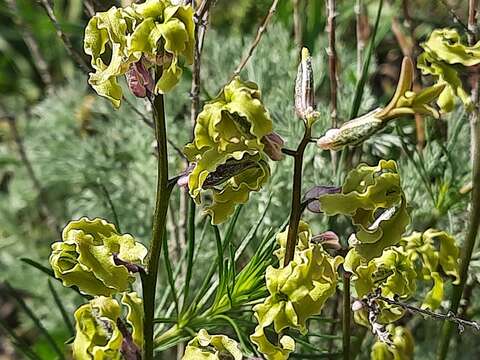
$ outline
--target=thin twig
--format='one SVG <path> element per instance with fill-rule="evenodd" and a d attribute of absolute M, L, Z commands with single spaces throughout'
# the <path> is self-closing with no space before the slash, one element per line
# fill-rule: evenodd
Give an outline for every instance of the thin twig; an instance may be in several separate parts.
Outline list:
<path fill-rule="evenodd" d="M 293 13 L 294 33 L 294 37 L 298 52 L 300 53 L 301 50 L 303 45 L 303 31 L 301 17 L 300 4 L 301 6 L 301 0 L 293 0 Z"/>
<path fill-rule="evenodd" d="M 335 40 L 335 19 L 336 15 L 335 0 L 327 0 L 327 9 L 328 17 L 327 22 L 328 42 L 328 46 L 327 51 L 329 62 L 330 93 L 330 99 L 331 119 L 332 127 L 335 128 L 337 127 L 337 88 L 338 84 L 337 71 L 337 58 Z"/>
<path fill-rule="evenodd" d="M 232 77 L 239 75 L 240 73 L 246 65 L 253 54 L 267 28 L 269 22 L 273 16 L 276 10 L 278 4 L 278 0 L 273 0 L 268 12 L 260 25 L 257 30 L 254 40 L 251 44 L 247 52 L 244 56 L 235 70 Z"/>
<path fill-rule="evenodd" d="M 368 18 L 366 14 L 366 8 L 362 0 L 356 0 L 355 8 L 356 20 L 357 54 L 357 75 L 359 79 L 362 73 L 363 59 L 363 55 L 370 31 L 369 27 Z"/>
<path fill-rule="evenodd" d="M 343 296 L 342 326 L 342 333 L 343 347 L 342 351 L 344 360 L 350 360 L 350 345 L 351 323 L 351 304 L 350 287 L 350 283 L 351 273 L 347 271 L 343 271 L 343 285 L 344 289 Z"/>
<path fill-rule="evenodd" d="M 203 0 L 201 4 L 199 6 L 195 14 L 196 18 L 199 20 L 205 19 L 204 18 L 204 17 L 207 11 L 209 10 L 213 3 L 213 0 Z"/>
<path fill-rule="evenodd" d="M 478 69 L 472 73 L 470 80 L 472 81 L 472 91 L 471 96 L 474 108 L 470 115 L 471 141 L 472 182 L 473 186 L 471 196 L 471 207 L 467 232 L 460 261 L 460 283 L 453 288 L 453 293 L 451 299 L 450 312 L 456 315 L 461 301 L 467 279 L 470 262 L 475 245 L 480 225 L 480 145 L 479 92 L 479 76 Z M 468 28 L 475 34 L 468 37 L 469 45 L 473 46 L 478 37 L 478 28 L 476 23 L 478 0 L 469 0 Z M 446 359 L 453 330 L 452 323 L 444 324 L 439 350 L 438 359 L 442 360 Z"/>
<path fill-rule="evenodd" d="M 54 26 L 56 30 L 57 35 L 61 40 L 66 50 L 72 59 L 74 59 L 75 63 L 82 68 L 83 71 L 89 72 L 89 67 L 85 61 L 78 52 L 74 49 L 70 40 L 63 31 L 56 17 L 53 9 L 51 5 L 48 0 L 37 0 L 37 2 L 45 11 L 48 17 Z"/>
<path fill-rule="evenodd" d="M 212 3 L 212 1 L 205 0 L 200 6 L 196 13 L 202 17 L 197 17 L 197 25 L 195 29 L 195 42 L 194 57 L 192 73 L 191 96 L 191 120 L 192 128 L 194 128 L 196 120 L 200 110 L 200 96 L 201 62 L 201 57 L 206 29 L 206 24 L 208 16 L 209 7 Z"/>
<path fill-rule="evenodd" d="M 402 48 L 403 55 L 411 58 L 414 63 L 413 70 L 414 68 L 413 79 L 413 91 L 417 92 L 421 90 L 421 84 L 420 84 L 415 62 L 418 45 L 416 42 L 415 29 L 415 25 L 410 13 L 409 3 L 408 0 L 402 0 L 402 6 L 405 26 L 408 31 L 408 45 L 403 47 Z M 417 149 L 422 150 L 425 146 L 426 139 L 425 138 L 425 126 L 423 117 L 417 113 L 413 116 L 415 117 L 417 141 Z M 399 40 L 398 34 L 402 35 L 399 25 L 395 29 L 395 27 L 392 22 L 392 29 Z M 396 33 L 395 30 L 399 30 Z M 401 44 L 400 39 L 399 42 Z"/>
<path fill-rule="evenodd" d="M 470 30 L 468 27 L 461 19 L 456 13 L 449 5 L 445 0 L 439 0 L 445 7 L 449 12 L 453 18 L 455 22 L 461 25 L 468 34 L 475 34 L 475 32 Z"/>
<path fill-rule="evenodd" d="M 48 65 L 43 55 L 40 50 L 40 46 L 38 44 L 27 23 L 24 22 L 19 12 L 16 0 L 7 0 L 6 3 L 11 12 L 13 16 L 13 20 L 19 30 L 22 34 L 23 39 L 31 54 L 32 55 L 33 63 L 44 85 L 48 88 L 50 88 L 52 84 L 52 78 L 48 68 Z"/>
<path fill-rule="evenodd" d="M 449 312 L 446 314 L 439 313 L 426 309 L 417 307 L 406 303 L 391 299 L 382 296 L 378 296 L 377 299 L 385 302 L 391 305 L 398 306 L 408 311 L 413 314 L 418 314 L 432 318 L 437 320 L 448 321 L 457 325 L 460 332 L 463 332 L 465 327 L 469 327 L 473 328 L 478 331 L 480 331 L 480 323 L 470 320 L 466 320 L 456 317 L 453 312 Z"/>

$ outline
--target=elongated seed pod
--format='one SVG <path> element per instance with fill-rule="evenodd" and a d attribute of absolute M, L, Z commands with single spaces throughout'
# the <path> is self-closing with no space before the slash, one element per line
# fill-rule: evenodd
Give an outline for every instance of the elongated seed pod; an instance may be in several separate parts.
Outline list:
<path fill-rule="evenodd" d="M 374 110 L 358 118 L 353 119 L 345 123 L 339 129 L 331 129 L 326 132 L 324 136 L 317 140 L 317 144 L 321 149 L 337 151 L 348 145 L 355 145 L 365 140 L 385 126 L 385 123 L 380 119 L 375 116 L 382 111 L 381 107 Z"/>

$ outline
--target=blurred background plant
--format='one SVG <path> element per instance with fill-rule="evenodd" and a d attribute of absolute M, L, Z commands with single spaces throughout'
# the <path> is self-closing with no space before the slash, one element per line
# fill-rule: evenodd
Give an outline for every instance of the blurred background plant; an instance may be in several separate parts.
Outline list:
<path fill-rule="evenodd" d="M 94 96 L 87 84 L 87 77 L 72 59 L 71 51 L 83 58 L 83 28 L 93 13 L 129 1 L 65 0 L 1 0 L 0 17 L 0 207 L 0 359 L 29 358 L 53 359 L 58 356 L 56 349 L 72 339 L 71 314 L 84 301 L 77 293 L 52 282 L 39 266 L 46 265 L 51 243 L 59 239 L 61 227 L 69 220 L 84 216 L 117 219 L 122 231 L 131 233 L 144 244 L 148 244 L 154 198 L 156 164 L 153 133 L 140 116 L 151 112 L 144 100 L 127 97 L 133 105 L 112 112 L 109 102 Z M 367 141 L 348 156 L 347 163 L 351 167 L 360 162 L 377 163 L 380 158 L 397 160 L 413 222 L 409 228 L 420 231 L 433 227 L 447 230 L 463 242 L 467 219 L 468 194 L 471 188 L 468 119 L 461 107 L 439 120 L 430 119 L 402 120 L 398 126 L 390 125 L 379 135 Z M 303 131 L 303 125 L 295 117 L 293 107 L 293 87 L 300 43 L 309 47 L 313 56 L 320 120 L 315 125 L 314 134 L 322 135 L 330 126 L 330 92 L 328 70 L 327 2 L 316 0 L 280 1 L 268 29 L 243 74 L 259 84 L 266 105 L 271 113 L 275 129 L 285 140 L 287 147 L 294 147 Z M 360 105 L 362 113 L 388 101 L 394 89 L 403 55 L 418 55 L 420 43 L 434 27 L 455 27 L 463 31 L 461 20 L 466 24 L 467 2 L 459 0 L 417 1 L 385 1 L 376 35 L 371 64 Z M 235 2 L 218 0 L 211 11 L 202 58 L 201 100 L 206 101 L 216 95 L 221 85 L 226 83 L 270 6 L 270 1 L 239 0 Z M 220 228 L 236 248 L 250 238 L 237 262 L 240 270 L 288 216 L 292 161 L 287 159 L 273 165 L 272 176 L 265 190 L 251 195 L 252 200 L 240 210 L 239 218 L 229 235 L 227 225 Z M 348 120 L 360 73 L 357 63 L 365 57 L 367 43 L 371 39 L 378 0 L 338 1 L 336 11 L 336 41 L 338 84 L 337 119 Z M 170 143 L 181 149 L 190 139 L 190 95 L 191 71 L 186 69 L 186 74 L 169 99 L 166 109 Z M 338 323 L 339 299 L 330 300 L 309 338 L 297 339 L 305 355 L 315 350 L 311 344 L 332 354 L 342 346 Z M 185 209 L 180 206 L 181 191 L 176 189 L 172 197 L 168 223 L 168 256 L 174 267 L 174 284 L 181 287 L 185 267 L 181 261 L 186 255 L 185 224 L 180 220 Z M 198 290 L 212 259 L 217 253 L 215 234 L 202 213 L 196 213 L 196 235 L 200 242 L 191 283 L 191 294 Z M 329 152 L 320 152 L 310 146 L 305 157 L 304 189 L 317 184 L 338 186 Z M 432 344 L 437 339 L 440 327 L 433 321 L 409 317 L 401 321 L 409 323 L 416 342 L 416 355 L 421 359 L 433 359 Z M 473 270 L 467 282 L 467 301 L 461 304 L 461 315 L 473 319 L 479 316 L 478 277 Z M 452 345 L 463 350 L 450 352 L 458 358 L 471 359 L 480 352 L 480 347 L 472 330 L 468 330 Z M 165 295 L 165 312 L 173 300 L 167 271 L 161 270 L 158 294 Z M 170 173 L 181 173 L 185 162 L 170 145 Z M 307 220 L 316 231 L 328 230 L 326 217 L 307 215 Z M 72 44 L 68 50 L 57 36 L 56 24 Z M 358 351 L 358 359 L 369 358 L 370 345 Z M 347 233 L 349 224 L 339 219 L 337 226 Z M 45 4 L 53 6 L 56 25 L 52 20 Z M 234 334 L 234 329 L 220 317 L 228 333 Z M 246 319 L 242 326 L 252 331 L 254 324 Z M 171 359 L 176 351 L 173 347 L 163 358 Z M 363 345 L 374 343 L 374 336 L 367 336 Z M 301 30 L 293 17 L 294 10 L 301 21 Z M 250 230 L 256 223 L 259 229 L 252 234 Z M 18 348 L 27 349 L 23 355 Z"/>

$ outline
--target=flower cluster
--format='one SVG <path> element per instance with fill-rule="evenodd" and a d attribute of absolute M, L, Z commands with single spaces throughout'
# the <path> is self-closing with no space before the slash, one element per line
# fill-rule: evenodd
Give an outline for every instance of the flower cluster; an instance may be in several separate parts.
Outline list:
<path fill-rule="evenodd" d="M 436 79 L 437 83 L 445 86 L 438 99 L 437 103 L 443 112 L 448 112 L 453 111 L 455 96 L 458 96 L 466 107 L 470 110 L 473 104 L 468 94 L 463 88 L 462 84 L 458 71 L 458 66 L 468 67 L 480 64 L 480 42 L 472 46 L 462 45 L 460 36 L 456 30 L 444 28 L 446 29 L 437 29 L 432 32 L 427 41 L 420 45 L 425 50 L 418 58 L 417 65 L 424 75 L 431 75 Z"/>
<path fill-rule="evenodd" d="M 53 243 L 50 263 L 56 277 L 62 280 L 64 286 L 75 286 L 83 293 L 95 296 L 92 300 L 78 308 L 75 313 L 76 327 L 76 335 L 73 345 L 74 359 L 120 359 L 122 353 L 128 359 L 139 358 L 143 344 L 143 303 L 136 293 L 128 291 L 135 278 L 132 272 L 138 272 L 148 250 L 128 234 L 119 234 L 114 225 L 102 219 L 81 218 L 80 220 L 72 221 L 64 228 L 62 235 L 63 241 Z M 127 309 L 125 319 L 132 329 L 128 329 L 121 318 L 122 308 L 113 296 L 122 293 L 121 302 Z M 131 354 L 130 358 L 125 354 Z"/>
<path fill-rule="evenodd" d="M 170 91 L 180 79 L 182 72 L 179 62 L 181 56 L 185 58 L 187 63 L 192 63 L 194 47 L 194 32 L 193 7 L 184 5 L 174 5 L 168 0 L 147 0 L 146 2 L 123 8 L 112 7 L 107 12 L 100 12 L 91 18 L 85 30 L 84 49 L 87 54 L 91 56 L 91 64 L 96 72 L 90 74 L 89 82 L 98 94 L 109 99 L 115 107 L 119 107 L 122 96 L 122 90 L 117 80 L 117 76 L 126 75 L 131 91 L 137 96 L 144 97 L 151 93 L 164 93 Z M 154 82 L 151 72 L 153 66 L 158 66 L 161 71 Z"/>
<path fill-rule="evenodd" d="M 383 108 L 377 108 L 366 114 L 346 122 L 339 129 L 331 129 L 326 132 L 324 136 L 317 140 L 317 144 L 320 148 L 328 150 L 339 150 L 346 146 L 356 145 L 364 141 L 382 129 L 392 120 L 404 116 L 418 114 L 428 115 L 438 118 L 438 112 L 432 107 L 429 104 L 439 97 L 445 86 L 444 84 L 439 84 L 423 89 L 417 93 L 412 91 L 413 71 L 413 64 L 409 57 L 404 57 L 402 64 L 400 76 L 395 93 L 388 105 Z"/>
<path fill-rule="evenodd" d="M 303 333 L 307 332 L 306 322 L 309 317 L 320 313 L 326 300 L 334 294 L 338 278 L 337 268 L 342 261 L 341 257 L 332 257 L 324 250 L 320 244 L 312 242 L 311 231 L 308 224 L 300 221 L 294 259 L 286 266 L 275 268 L 271 266 L 266 271 L 266 285 L 270 295 L 260 304 L 254 307 L 255 315 L 259 324 L 250 338 L 257 346 L 260 352 L 269 360 L 287 359 L 290 352 L 294 351 L 295 341 L 287 335 L 279 335 L 279 345 L 272 344 L 265 334 L 266 328 L 273 324 L 274 331 L 278 334 L 288 328 L 298 329 Z M 276 236 L 280 247 L 275 253 L 282 265 L 284 258 L 288 229 Z"/>
<path fill-rule="evenodd" d="M 205 105 L 196 122 L 193 142 L 185 146 L 184 152 L 189 160 L 194 166 L 188 177 L 188 186 L 190 194 L 197 202 L 201 202 L 201 194 L 208 190 L 213 192 L 212 204 L 206 207 L 206 212 L 212 216 L 212 224 L 218 224 L 224 222 L 234 211 L 235 205 L 247 202 L 250 192 L 259 190 L 267 181 L 270 175 L 270 169 L 266 158 L 281 159 L 280 147 L 283 142 L 280 137 L 272 132 L 272 121 L 268 111 L 262 103 L 260 91 L 255 83 L 242 81 L 237 77 L 228 84 L 215 99 Z"/>
<path fill-rule="evenodd" d="M 240 360 L 244 358 L 237 342 L 224 335 L 209 335 L 205 329 L 201 329 L 193 339 L 189 342 L 183 355 L 182 360 L 221 360 L 225 359 Z"/>
<path fill-rule="evenodd" d="M 396 163 L 392 161 L 381 160 L 377 166 L 369 166 L 365 164 L 361 164 L 351 171 L 347 176 L 340 192 L 322 194 L 319 198 L 320 210 L 330 216 L 340 214 L 350 216 L 356 228 L 355 234 L 350 238 L 350 242 L 359 254 L 368 260 L 381 255 L 384 249 L 399 242 L 409 222 L 409 217 L 406 207 L 406 201 L 401 185 Z"/>
<path fill-rule="evenodd" d="M 443 292 L 444 283 L 440 274 L 441 272 L 454 278 L 453 284 L 458 284 L 460 280 L 458 265 L 459 255 L 460 251 L 453 237 L 446 232 L 433 229 L 429 229 L 422 233 L 414 232 L 410 236 L 402 238 L 400 245 L 413 264 L 419 280 L 428 281 L 433 281 L 433 287 L 427 294 L 424 300 L 423 307 L 434 309 L 438 308 L 443 298 Z"/>
<path fill-rule="evenodd" d="M 76 321 L 76 335 L 73 345 L 73 354 L 75 359 L 80 360 L 103 359 L 119 359 L 123 356 L 129 359 L 137 359 L 141 358 L 141 349 L 143 345 L 143 308 L 142 301 L 135 292 L 122 294 L 121 302 L 125 307 L 127 312 L 125 316 L 125 321 L 132 327 L 132 333 L 128 331 L 121 317 L 122 313 L 122 309 L 118 302 L 114 298 L 100 296 L 79 307 L 75 312 L 74 316 Z"/>

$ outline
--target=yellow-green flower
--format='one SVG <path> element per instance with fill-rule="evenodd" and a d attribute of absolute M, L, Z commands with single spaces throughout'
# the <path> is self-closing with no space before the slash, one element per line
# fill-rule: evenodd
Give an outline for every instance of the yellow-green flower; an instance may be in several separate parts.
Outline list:
<path fill-rule="evenodd" d="M 141 299 L 134 292 L 122 295 L 121 303 L 129 309 L 126 317 L 126 321 L 131 327 L 132 333 L 125 328 L 121 319 L 122 310 L 120 304 L 113 298 L 100 296 L 79 307 L 74 314 L 76 325 L 76 335 L 73 344 L 73 355 L 75 360 L 87 360 L 106 359 L 113 360 L 122 358 L 122 352 L 134 348 L 138 354 L 143 345 L 143 307 Z"/>
<path fill-rule="evenodd" d="M 201 195 L 208 190 L 212 192 L 212 200 L 210 205 L 206 207 L 206 212 L 212 216 L 212 224 L 218 224 L 224 222 L 233 212 L 237 204 L 247 203 L 250 192 L 259 190 L 266 182 L 270 175 L 265 149 L 264 138 L 272 134 L 272 122 L 269 114 L 262 102 L 260 91 L 255 83 L 242 81 L 237 77 L 228 84 L 215 99 L 205 105 L 196 122 L 194 139 L 192 143 L 186 145 L 184 151 L 189 161 L 195 165 L 188 179 L 188 186 L 190 194 L 197 203 L 201 203 Z"/>
<path fill-rule="evenodd" d="M 182 72 L 179 62 L 182 56 L 187 63 L 191 64 L 193 60 L 194 42 L 194 30 L 193 7 L 185 5 L 174 5 L 168 0 L 148 0 L 144 3 L 137 4 L 124 8 L 113 7 L 105 12 L 100 12 L 90 19 L 85 30 L 84 49 L 87 54 L 91 56 L 91 64 L 96 72 L 90 74 L 89 82 L 98 94 L 109 99 L 115 107 L 119 107 L 122 96 L 122 91 L 117 78 L 134 68 L 128 79 L 133 79 L 132 89 L 136 95 L 147 96 L 146 92 L 138 90 L 143 86 L 147 90 L 156 94 L 169 92 L 180 79 Z M 149 71 L 156 66 L 160 67 L 161 73 L 154 87 L 148 85 L 153 75 Z"/>
<path fill-rule="evenodd" d="M 65 227 L 62 233 L 62 241 L 52 243 L 52 251 L 49 260 L 56 277 L 62 280 L 64 286 L 76 286 L 85 294 L 109 296 L 116 293 L 126 291 L 135 278 L 124 265 L 117 265 L 115 258 L 120 259 L 122 263 L 141 264 L 147 253 L 147 249 L 140 243 L 136 242 L 130 234 L 119 234 L 114 225 L 98 218 L 91 220 L 87 218 L 81 218 L 80 220 L 72 221 Z"/>
<path fill-rule="evenodd" d="M 340 193 L 323 194 L 319 197 L 320 209 L 330 216 L 340 214 L 350 216 L 356 228 L 355 234 L 351 237 L 350 242 L 361 256 L 368 260 L 380 256 L 386 247 L 394 245 L 399 242 L 410 220 L 406 207 L 406 201 L 401 186 L 397 166 L 394 161 L 381 160 L 377 166 L 369 166 L 365 164 L 361 164 L 351 171 L 349 173 L 345 180 Z"/>
<path fill-rule="evenodd" d="M 392 345 L 386 344 L 385 342 L 377 341 L 372 347 L 371 356 L 371 360 L 412 360 L 414 357 L 414 342 L 413 337 L 408 329 L 400 326 L 396 327 L 390 324 L 387 328 L 392 335 Z"/>
<path fill-rule="evenodd" d="M 453 284 L 458 284 L 460 280 L 458 259 L 460 251 L 453 237 L 445 232 L 432 229 L 429 229 L 422 233 L 414 232 L 410 236 L 402 238 L 400 245 L 415 266 L 419 278 L 424 281 L 433 281 L 433 287 L 426 295 L 422 307 L 433 309 L 438 308 L 443 300 L 444 290 L 444 281 L 440 274 L 440 269 L 444 273 L 455 278 Z"/>
<path fill-rule="evenodd" d="M 298 241 L 295 251 L 294 259 L 285 267 L 274 268 L 273 266 L 268 267 L 266 273 L 266 285 L 270 295 L 265 300 L 262 304 L 256 305 L 254 309 L 258 324 L 254 333 L 249 337 L 268 360 L 287 359 L 290 352 L 294 350 L 295 344 L 292 338 L 284 335 L 279 339 L 279 345 L 272 344 L 265 334 L 265 329 L 273 324 L 274 331 L 279 334 L 286 328 L 298 329 L 303 333 L 307 332 L 306 322 L 309 317 L 319 314 L 327 299 L 334 294 L 338 278 L 337 269 L 342 261 L 341 257 L 332 257 L 318 244 L 311 242 L 311 232 L 308 224 L 302 221 L 299 225 L 298 236 Z M 288 229 L 276 236 L 280 247 L 276 254 L 282 264 L 283 261 Z"/>
<path fill-rule="evenodd" d="M 439 97 L 437 103 L 443 112 L 449 112 L 453 110 L 456 95 L 459 97 L 467 109 L 471 110 L 473 104 L 468 94 L 463 88 L 462 83 L 458 72 L 460 66 L 468 67 L 480 64 L 480 41 L 472 46 L 462 44 L 460 36 L 455 29 L 443 28 L 445 29 L 435 29 L 430 35 L 426 42 L 421 44 L 424 51 L 418 58 L 417 65 L 424 75 L 432 75 L 438 83 L 445 86 Z"/>
<path fill-rule="evenodd" d="M 237 360 L 241 360 L 243 357 L 242 353 L 237 342 L 224 335 L 209 335 L 205 329 L 201 329 L 196 336 L 189 342 L 183 355 L 182 360 L 221 360 L 226 359 Z"/>

